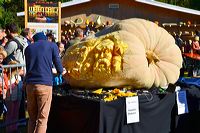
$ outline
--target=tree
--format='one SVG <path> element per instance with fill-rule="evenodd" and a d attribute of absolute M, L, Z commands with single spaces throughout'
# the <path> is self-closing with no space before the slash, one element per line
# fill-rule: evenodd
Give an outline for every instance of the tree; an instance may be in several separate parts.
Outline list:
<path fill-rule="evenodd" d="M 198 10 L 200 10 L 200 4 L 199 0 L 191 0 L 190 5 L 191 8 Z"/>
<path fill-rule="evenodd" d="M 155 0 L 157 1 L 166 3 L 175 5 L 184 7 L 193 9 L 198 10 L 200 10 L 200 5 L 199 0 Z"/>
<path fill-rule="evenodd" d="M 22 11 L 24 10 L 23 7 L 24 9 L 23 4 L 23 0 L 0 0 L 0 25 L 1 27 L 5 27 L 7 24 L 12 23 L 17 23 L 18 25 L 22 25 L 21 24 L 23 25 L 18 17 L 17 18 L 17 13 L 18 11 Z"/>
<path fill-rule="evenodd" d="M 61 3 L 71 1 L 73 0 L 45 0 L 47 1 L 58 2 L 63 2 Z"/>
<path fill-rule="evenodd" d="M 12 23 L 16 23 L 20 26 L 18 27 L 24 27 L 24 21 L 19 17 L 17 17 L 17 12 L 25 11 L 24 10 L 24 0 L 0 0 L 0 25 L 1 27 L 5 27 L 7 24 Z M 58 2 L 58 1 L 63 2 L 67 2 L 72 0 L 43 0 L 45 1 L 49 1 Z"/>

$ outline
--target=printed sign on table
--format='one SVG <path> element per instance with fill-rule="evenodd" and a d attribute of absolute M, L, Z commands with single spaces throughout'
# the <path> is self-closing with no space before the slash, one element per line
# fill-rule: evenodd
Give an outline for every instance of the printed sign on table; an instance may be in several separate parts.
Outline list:
<path fill-rule="evenodd" d="M 136 123 L 140 121 L 139 118 L 139 105 L 138 96 L 133 96 L 135 97 L 126 97 L 126 112 L 127 120 L 127 124 L 134 123 Z"/>

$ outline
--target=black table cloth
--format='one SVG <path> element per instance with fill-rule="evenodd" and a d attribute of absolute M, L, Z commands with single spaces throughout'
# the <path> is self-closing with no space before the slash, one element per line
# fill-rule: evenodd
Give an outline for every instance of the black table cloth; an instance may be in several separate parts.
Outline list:
<path fill-rule="evenodd" d="M 92 100 L 81 99 L 73 96 L 67 96 L 63 97 L 57 96 L 53 96 L 51 108 L 48 122 L 48 126 L 47 133 L 96 133 L 98 132 L 99 118 L 99 102 L 92 101 Z"/>
<path fill-rule="evenodd" d="M 171 113 L 175 103 L 175 93 L 164 95 L 152 95 L 154 94 L 139 95 L 139 106 L 140 122 L 130 124 L 126 124 L 126 111 L 125 98 L 121 98 L 115 101 L 109 102 L 100 101 L 96 101 L 74 97 L 75 96 L 68 96 L 62 97 L 54 96 L 53 99 L 48 124 L 48 128 L 47 132 L 50 133 L 60 132 L 65 133 L 169 133 L 171 130 Z"/>
<path fill-rule="evenodd" d="M 173 110 L 173 114 L 174 114 L 172 118 L 174 118 L 174 123 L 171 124 L 174 125 L 172 132 L 173 133 L 199 133 L 200 131 L 200 88 L 198 83 L 200 81 L 197 81 L 199 79 L 194 79 L 194 80 L 198 82 L 195 82 L 192 86 L 191 82 L 181 82 L 181 81 L 177 83 L 182 89 L 186 91 L 186 95 L 187 99 L 189 113 L 181 115 L 177 115 L 177 107 L 175 106 Z M 188 79 L 189 81 L 193 79 L 189 79 Z"/>

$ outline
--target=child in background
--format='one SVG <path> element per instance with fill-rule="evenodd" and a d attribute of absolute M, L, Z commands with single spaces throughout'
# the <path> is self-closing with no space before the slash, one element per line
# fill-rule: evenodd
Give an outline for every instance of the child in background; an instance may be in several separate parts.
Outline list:
<path fill-rule="evenodd" d="M 19 111 L 20 103 L 22 96 L 22 83 L 21 76 L 20 76 L 23 70 L 20 68 L 13 68 L 11 69 L 11 73 L 10 75 L 10 70 L 6 71 L 8 72 L 8 81 L 9 79 L 8 85 L 9 87 L 6 98 L 6 103 L 8 111 L 6 115 L 6 123 L 9 125 L 6 128 L 6 132 L 9 133 L 18 132 L 17 121 L 18 121 Z M 10 61 L 8 65 L 20 64 L 17 61 Z"/>

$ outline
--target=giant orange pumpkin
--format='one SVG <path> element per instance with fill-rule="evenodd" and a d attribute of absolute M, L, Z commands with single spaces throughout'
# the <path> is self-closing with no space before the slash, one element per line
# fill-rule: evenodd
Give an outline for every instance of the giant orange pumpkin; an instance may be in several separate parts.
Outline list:
<path fill-rule="evenodd" d="M 70 84 L 72 86 L 88 88 L 106 87 L 127 86 L 132 86 L 135 88 L 149 88 L 153 86 L 165 86 L 171 83 L 175 83 L 179 77 L 180 69 L 182 66 L 182 59 L 181 52 L 177 46 L 176 46 L 174 38 L 164 29 L 160 27 L 154 23 L 146 20 L 134 18 L 120 21 L 112 26 L 97 33 L 94 35 L 96 36 L 76 44 L 68 49 L 63 59 L 63 65 L 66 69 L 68 73 L 64 77 Z"/>

